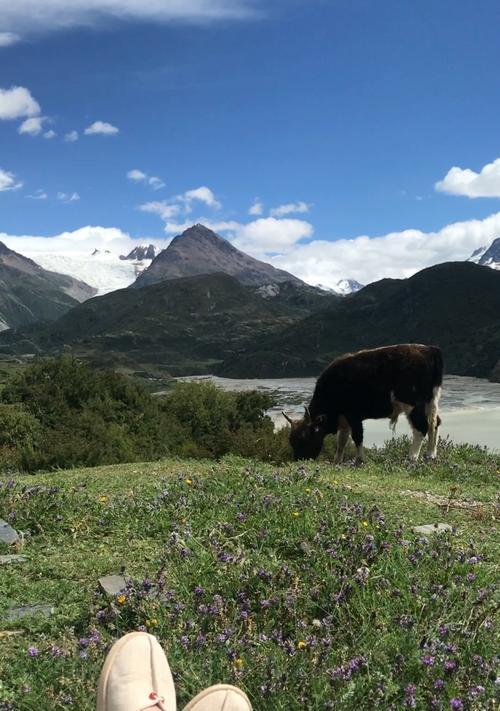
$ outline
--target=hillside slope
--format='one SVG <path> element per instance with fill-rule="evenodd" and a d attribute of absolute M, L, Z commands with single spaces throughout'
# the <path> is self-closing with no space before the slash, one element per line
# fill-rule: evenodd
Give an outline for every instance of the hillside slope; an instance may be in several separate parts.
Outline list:
<path fill-rule="evenodd" d="M 499 644 L 492 630 L 496 619 L 495 584 L 498 580 L 499 527 L 494 527 L 498 459 L 472 448 L 447 446 L 440 460 L 409 469 L 405 461 L 407 445 L 393 445 L 371 454 L 365 468 L 336 467 L 327 462 L 279 467 L 233 457 L 219 461 L 169 460 L 52 472 L 46 475 L 17 476 L 0 490 L 1 514 L 19 531 L 29 531 L 19 550 L 0 545 L 0 554 L 21 552 L 25 562 L 0 566 L 0 618 L 3 632 L 0 647 L 4 709 L 34 710 L 61 708 L 95 711 L 97 681 L 109 646 L 124 633 L 145 626 L 167 644 L 169 657 L 175 660 L 179 708 L 218 678 L 236 684 L 248 693 L 257 711 L 284 709 L 329 709 L 334 676 L 335 711 L 407 708 L 408 684 L 413 683 L 424 703 L 435 698 L 435 679 L 440 677 L 440 710 L 450 709 L 449 699 L 471 689 L 480 694 L 479 703 L 464 709 L 495 709 L 495 665 Z M 98 578 L 121 572 L 134 582 L 122 598 L 102 592 Z M 9 620 L 9 608 L 44 603 L 54 613 Z M 422 538 L 411 527 L 441 521 L 453 527 L 453 533 Z M 440 674 L 445 662 L 453 660 L 456 672 Z"/>
<path fill-rule="evenodd" d="M 58 317 L 80 302 L 91 297 L 95 292 L 90 286 L 69 276 L 47 271 L 31 260 L 13 251 L 0 242 L 0 329 L 17 328 L 42 320 L 51 320 Z"/>
<path fill-rule="evenodd" d="M 115 360 L 141 365 L 146 364 L 160 365 L 173 374 L 186 374 L 212 371 L 225 359 L 244 349 L 255 339 L 283 329 L 303 316 L 304 310 L 263 298 L 243 286 L 235 278 L 222 274 L 214 274 L 166 281 L 143 289 L 125 289 L 95 298 L 80 305 L 54 323 L 0 336 L 0 353 L 56 353 L 70 346 L 76 354 L 108 362 Z"/>
<path fill-rule="evenodd" d="M 335 357 L 344 352 L 399 342 L 420 342 L 440 345 L 444 351 L 448 373 L 486 377 L 490 375 L 500 356 L 500 272 L 470 263 L 457 262 L 438 265 L 424 270 L 405 280 L 383 280 L 370 285 L 346 300 L 337 302 L 326 310 L 316 313 L 265 342 L 261 339 L 247 352 L 225 362 L 218 373 L 238 377 L 277 377 L 307 375 L 315 375 Z"/>

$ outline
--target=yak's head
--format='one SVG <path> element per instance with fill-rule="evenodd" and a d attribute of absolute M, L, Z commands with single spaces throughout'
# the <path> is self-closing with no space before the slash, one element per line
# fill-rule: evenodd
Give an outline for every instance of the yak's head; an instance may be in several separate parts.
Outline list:
<path fill-rule="evenodd" d="M 327 419 L 325 415 L 320 415 L 312 418 L 306 406 L 304 418 L 297 420 L 293 420 L 283 412 L 282 413 L 289 423 L 291 428 L 289 440 L 292 447 L 295 460 L 316 459 L 319 455 L 323 445 L 323 441 L 327 433 Z"/>

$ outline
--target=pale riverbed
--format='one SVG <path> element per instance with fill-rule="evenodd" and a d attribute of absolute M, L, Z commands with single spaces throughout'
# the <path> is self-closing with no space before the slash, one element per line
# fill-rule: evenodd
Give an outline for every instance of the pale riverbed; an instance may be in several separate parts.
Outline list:
<path fill-rule="evenodd" d="M 481 379 L 456 376 L 447 376 L 444 381 L 441 405 L 441 414 L 443 422 L 440 432 L 442 437 L 448 437 L 458 443 L 467 443 L 483 446 L 495 451 L 500 451 L 500 385 Z M 278 405 L 269 413 L 278 426 L 285 423 L 280 410 L 285 410 L 293 417 L 301 416 L 304 405 L 310 400 L 315 384 L 315 378 L 264 379 L 248 380 L 231 379 L 208 376 L 194 376 L 180 380 L 200 381 L 208 380 L 225 390 L 241 391 L 248 390 L 259 390 L 270 391 L 277 397 Z M 377 421 L 371 420 L 365 422 L 365 441 L 367 446 L 381 445 L 393 436 L 386 420 Z M 409 434 L 410 430 L 405 418 L 401 417 L 397 426 L 396 435 Z"/>

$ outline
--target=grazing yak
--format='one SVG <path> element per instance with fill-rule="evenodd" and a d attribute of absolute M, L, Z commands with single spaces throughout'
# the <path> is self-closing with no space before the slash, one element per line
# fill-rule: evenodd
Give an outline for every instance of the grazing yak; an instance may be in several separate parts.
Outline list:
<path fill-rule="evenodd" d="M 403 344 L 364 350 L 337 358 L 322 373 L 317 381 L 312 399 L 301 420 L 294 421 L 283 413 L 291 426 L 290 441 L 296 459 L 316 459 L 322 448 L 324 438 L 328 433 L 338 434 L 335 462 L 341 463 L 350 434 L 357 448 L 357 463 L 363 462 L 363 420 L 389 418 L 394 427 L 401 412 L 406 415 L 413 431 L 413 441 L 410 452 L 410 460 L 417 461 L 423 440 L 428 435 L 427 456 L 432 459 L 436 457 L 438 429 L 441 422 L 438 413 L 438 408 L 443 376 L 443 360 L 441 351 L 438 347 L 415 344 Z"/>

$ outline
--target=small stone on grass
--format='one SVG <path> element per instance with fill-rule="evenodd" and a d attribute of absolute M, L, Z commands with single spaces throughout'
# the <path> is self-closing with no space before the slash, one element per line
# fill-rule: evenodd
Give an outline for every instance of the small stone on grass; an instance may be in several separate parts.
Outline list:
<path fill-rule="evenodd" d="M 28 559 L 22 555 L 0 555 L 0 566 L 4 565 L 25 563 Z"/>
<path fill-rule="evenodd" d="M 413 527 L 413 531 L 418 534 L 428 536 L 436 533 L 451 532 L 452 530 L 452 526 L 448 524 L 444 523 L 437 523 L 435 524 L 430 524 L 418 526 Z"/>
<path fill-rule="evenodd" d="M 5 618 L 8 622 L 12 622 L 37 615 L 42 615 L 46 617 L 53 615 L 55 611 L 55 607 L 50 604 L 36 604 L 32 605 L 14 607 L 7 610 Z"/>
<path fill-rule="evenodd" d="M 12 545 L 20 540 L 17 532 L 4 520 L 0 518 L 0 540 L 8 545 Z"/>
<path fill-rule="evenodd" d="M 115 596 L 125 591 L 127 586 L 127 582 L 124 576 L 118 575 L 110 575 L 99 578 L 99 583 L 103 591 L 108 595 Z"/>

